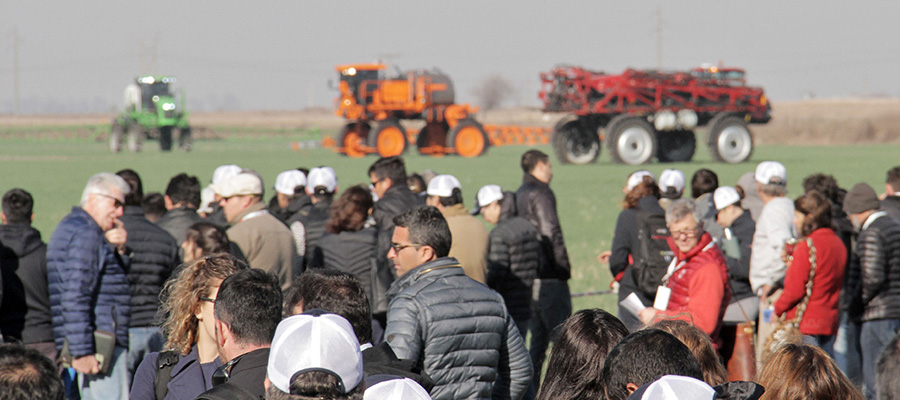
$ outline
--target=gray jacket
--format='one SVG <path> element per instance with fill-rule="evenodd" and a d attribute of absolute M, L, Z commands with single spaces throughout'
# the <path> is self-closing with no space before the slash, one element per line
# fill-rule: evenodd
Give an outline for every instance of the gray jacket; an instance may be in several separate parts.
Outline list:
<path fill-rule="evenodd" d="M 484 285 L 467 277 L 455 258 L 446 257 L 431 261 L 409 271 L 394 282 L 387 294 L 390 300 L 385 338 L 399 358 L 414 360 L 435 380 L 435 387 L 430 393 L 435 400 L 452 399 L 521 399 L 531 382 L 532 368 L 529 354 L 515 324 L 507 312 L 501 296 Z"/>

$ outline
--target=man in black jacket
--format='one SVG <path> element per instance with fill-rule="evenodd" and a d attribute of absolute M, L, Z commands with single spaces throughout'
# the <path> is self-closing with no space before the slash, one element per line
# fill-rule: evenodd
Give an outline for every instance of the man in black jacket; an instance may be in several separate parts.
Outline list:
<path fill-rule="evenodd" d="M 127 246 L 132 250 L 131 263 L 127 275 L 131 291 L 131 323 L 129 329 L 129 344 L 127 362 L 129 373 L 133 375 L 143 358 L 151 352 L 161 351 L 164 339 L 155 320 L 160 304 L 159 295 L 166 281 L 180 262 L 179 247 L 174 238 L 163 229 L 147 220 L 140 205 L 143 194 L 142 181 L 134 170 L 126 169 L 116 173 L 128 183 L 131 190 L 125 197 L 125 209 L 121 220 L 128 235 Z"/>
<path fill-rule="evenodd" d="M 0 225 L 0 266 L 2 266 L 2 306 L 0 306 L 0 329 L 5 341 L 18 340 L 28 347 L 36 349 L 52 360 L 56 359 L 57 352 L 55 346 L 52 328 L 46 259 L 46 244 L 42 241 L 40 232 L 31 226 L 33 215 L 33 198 L 27 191 L 17 188 L 8 191 L 2 198 L 2 211 L 0 215 L 3 225 Z"/>
<path fill-rule="evenodd" d="M 540 374 L 550 339 L 551 332 L 571 315 L 572 309 L 568 282 L 571 268 L 561 228 L 558 219 L 555 195 L 548 185 L 553 177 L 548 155 L 538 150 L 529 150 L 522 155 L 521 164 L 524 173 L 523 182 L 516 193 L 516 202 L 519 215 L 529 221 L 539 233 L 545 257 L 543 264 L 534 283 L 532 298 L 535 303 L 534 314 L 530 328 L 532 335 L 530 345 L 530 351 L 535 373 L 533 389 L 537 390 L 539 386 Z"/>
<path fill-rule="evenodd" d="M 900 330 L 900 222 L 888 217 L 884 211 L 878 211 L 879 201 L 873 188 L 866 183 L 859 183 L 852 188 L 845 197 L 843 209 L 848 215 L 855 229 L 859 231 L 856 248 L 852 256 L 845 289 L 851 292 L 849 315 L 857 316 L 861 314 L 862 328 L 860 335 L 863 368 L 864 390 L 867 399 L 875 398 L 875 368 L 877 358 L 884 348 Z"/>
<path fill-rule="evenodd" d="M 881 209 L 887 212 L 889 216 L 900 222 L 900 166 L 891 168 L 887 173 L 885 188 L 885 194 L 883 200 L 881 200 Z"/>
<path fill-rule="evenodd" d="M 314 250 L 319 240 L 325 232 L 325 226 L 330 216 L 330 209 L 337 186 L 337 177 L 333 169 L 329 167 L 318 167 L 310 170 L 306 181 L 305 194 L 311 202 L 312 206 L 307 208 L 306 212 L 297 213 L 286 221 L 295 240 L 298 255 L 303 261 L 302 269 L 295 266 L 294 275 L 298 275 L 304 271 L 308 265 Z"/>
<path fill-rule="evenodd" d="M 388 265 L 387 255 L 390 245 L 394 226 L 392 218 L 425 203 L 423 199 L 412 193 L 407 186 L 407 175 L 404 162 L 399 156 L 381 158 L 371 165 L 368 171 L 371 184 L 371 189 L 377 198 L 372 215 L 375 220 L 378 231 L 378 244 L 376 250 L 380 262 Z"/>
<path fill-rule="evenodd" d="M 201 201 L 201 187 L 198 178 L 184 173 L 180 173 L 170 179 L 165 191 L 165 205 L 168 212 L 155 223 L 173 237 L 178 245 L 185 241 L 186 232 L 191 225 L 202 220 L 197 211 Z"/>

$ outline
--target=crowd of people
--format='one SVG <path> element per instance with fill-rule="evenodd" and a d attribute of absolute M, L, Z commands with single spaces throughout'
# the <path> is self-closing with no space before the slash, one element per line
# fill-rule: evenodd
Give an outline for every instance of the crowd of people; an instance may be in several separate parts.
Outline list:
<path fill-rule="evenodd" d="M 604 399 L 900 399 L 900 306 L 900 166 L 888 171 L 883 196 L 863 182 L 844 191 L 832 176 L 819 173 L 803 179 L 804 194 L 789 199 L 785 165 L 765 160 L 732 186 L 720 186 L 716 172 L 703 168 L 693 173 L 687 197 L 685 173 L 668 168 L 658 178 L 644 169 L 624 177 L 622 209 L 613 232 L 612 248 L 597 257 L 608 268 L 620 303 L 615 315 L 599 308 L 573 311 L 569 286 L 572 270 L 559 220 L 550 157 L 536 149 L 521 155 L 522 185 L 515 191 L 488 184 L 477 191 L 471 210 L 465 206 L 459 178 L 429 170 L 409 175 L 401 157 L 380 158 L 365 172 L 371 184 L 340 188 L 335 170 L 327 166 L 287 170 L 275 177 L 274 194 L 267 202 L 262 175 L 236 165 L 220 165 L 208 186 L 185 172 L 172 177 L 163 193 L 145 193 L 139 173 L 129 169 L 90 177 L 79 202 L 58 225 L 46 244 L 32 224 L 34 200 L 25 189 L 9 189 L 2 198 L 0 234 L 0 334 L 0 393 L 11 399 Z"/>

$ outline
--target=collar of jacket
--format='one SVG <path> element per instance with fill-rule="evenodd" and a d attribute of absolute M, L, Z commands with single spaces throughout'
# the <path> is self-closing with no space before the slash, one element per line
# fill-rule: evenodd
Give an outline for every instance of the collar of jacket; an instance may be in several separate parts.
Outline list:
<path fill-rule="evenodd" d="M 78 215 L 82 218 L 87 220 L 91 228 L 95 229 L 98 231 L 103 232 L 103 231 L 97 222 L 86 210 L 79 206 L 74 206 L 72 209 L 72 214 Z"/>
<path fill-rule="evenodd" d="M 534 184 L 541 185 L 549 187 L 549 185 L 539 180 L 530 173 L 526 173 L 523 177 L 523 184 Z"/>
<path fill-rule="evenodd" d="M 869 215 L 864 223 L 861 228 L 861 230 L 864 230 L 868 228 L 871 224 L 872 223 L 879 218 L 884 216 L 888 214 L 884 211 L 878 211 Z"/>
<path fill-rule="evenodd" d="M 391 187 L 390 187 L 385 191 L 385 195 L 381 198 L 385 198 L 391 195 L 402 195 L 403 192 L 410 192 L 407 186 L 402 183 L 393 183 Z"/>
<path fill-rule="evenodd" d="M 462 203 L 449 206 L 443 208 L 442 213 L 445 217 L 457 216 L 464 215 L 470 215 L 468 211 Z"/>
<path fill-rule="evenodd" d="M 131 205 L 127 205 L 124 207 L 124 211 L 123 215 L 132 216 L 137 216 L 144 217 L 145 213 L 142 207 L 140 206 Z"/>
<path fill-rule="evenodd" d="M 676 257 L 678 261 L 687 260 L 693 257 L 702 252 L 706 249 L 706 246 L 710 244 L 713 240 L 709 233 L 704 232 L 699 241 L 697 245 L 686 253 L 682 253 L 678 248 L 675 243 L 673 237 L 668 237 L 667 240 Z"/>
<path fill-rule="evenodd" d="M 250 213 L 266 209 L 266 205 L 264 202 L 260 201 L 251 205 L 236 216 L 234 220 L 230 222 L 230 225 L 235 225 L 240 222 L 243 217 Z"/>
<path fill-rule="evenodd" d="M 426 275 L 440 273 L 455 274 L 465 274 L 458 260 L 452 257 L 443 257 L 425 263 L 409 271 L 401 277 L 394 281 L 386 295 L 391 298 L 405 288 L 411 285 L 421 278 Z"/>

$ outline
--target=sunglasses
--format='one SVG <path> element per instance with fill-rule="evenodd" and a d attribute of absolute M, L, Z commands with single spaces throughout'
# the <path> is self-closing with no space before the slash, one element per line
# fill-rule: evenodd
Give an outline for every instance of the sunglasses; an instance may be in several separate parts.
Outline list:
<path fill-rule="evenodd" d="M 117 198 L 113 196 L 108 195 L 99 193 L 96 193 L 97 195 L 114 200 L 114 204 L 116 208 L 124 208 L 124 205 L 122 201 Z"/>
<path fill-rule="evenodd" d="M 230 375 L 231 371 L 236 363 L 240 360 L 240 356 L 229 361 L 216 369 L 213 373 L 211 377 L 211 381 L 213 386 L 217 386 L 226 382 L 230 379 Z"/>

